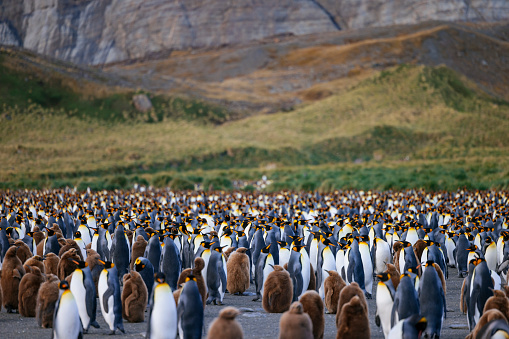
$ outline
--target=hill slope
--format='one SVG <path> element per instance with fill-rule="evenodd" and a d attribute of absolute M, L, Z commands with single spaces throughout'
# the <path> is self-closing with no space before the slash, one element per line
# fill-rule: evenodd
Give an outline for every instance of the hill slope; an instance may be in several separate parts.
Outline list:
<path fill-rule="evenodd" d="M 231 121 L 223 120 L 218 124 L 208 119 L 208 115 L 224 117 L 222 110 L 200 103 L 181 101 L 177 111 L 173 105 L 178 99 L 155 96 L 154 101 L 159 103 L 155 110 L 147 115 L 130 115 L 129 96 L 123 97 L 105 109 L 110 114 L 80 114 L 68 104 L 70 95 L 75 102 L 77 97 L 66 86 L 59 92 L 62 96 L 56 103 L 45 102 L 19 106 L 6 105 L 2 108 L 1 123 L 5 128 L 0 137 L 0 179 L 7 183 L 26 178 L 45 180 L 101 176 L 114 174 L 153 173 L 164 171 L 186 171 L 240 168 L 270 169 L 299 165 L 314 165 L 352 161 L 383 165 L 408 161 L 422 164 L 445 161 L 456 163 L 501 158 L 500 166 L 504 166 L 508 154 L 509 137 L 506 132 L 509 126 L 509 107 L 507 103 L 489 95 L 472 82 L 445 66 L 431 67 L 427 66 L 401 65 L 378 73 L 325 98 L 312 103 L 296 107 L 292 111 L 266 115 L 259 115 Z M 98 101 L 84 101 L 84 105 L 92 105 L 91 111 L 101 110 L 112 97 L 104 97 Z M 14 79 L 22 77 L 22 73 L 3 67 Z M 34 80 L 30 93 L 37 93 L 39 82 Z M 9 90 L 15 90 L 19 83 L 15 81 L 9 83 Z M 186 114 L 197 114 L 189 119 Z M 0 89 L 0 94 L 6 91 L 5 87 Z"/>

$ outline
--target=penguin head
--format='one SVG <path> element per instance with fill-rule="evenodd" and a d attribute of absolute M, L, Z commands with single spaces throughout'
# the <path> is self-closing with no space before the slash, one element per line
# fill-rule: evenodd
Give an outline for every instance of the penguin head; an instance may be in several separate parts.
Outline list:
<path fill-rule="evenodd" d="M 75 239 L 81 238 L 81 232 L 80 231 L 76 231 L 74 234 Z"/>
<path fill-rule="evenodd" d="M 433 260 L 428 260 L 425 265 L 426 268 L 430 266 L 433 266 L 434 262 Z"/>
<path fill-rule="evenodd" d="M 71 261 L 75 264 L 76 264 L 79 269 L 83 269 L 87 267 L 88 267 L 88 263 L 84 261 L 79 260 L 75 260 L 71 258 L 69 258 L 67 259 Z"/>
<path fill-rule="evenodd" d="M 292 250 L 296 252 L 300 252 L 300 250 L 305 246 L 303 245 L 294 245 L 292 248 Z"/>
<path fill-rule="evenodd" d="M 260 252 L 265 253 L 269 253 L 270 248 L 271 244 L 268 245 L 260 250 L 262 251 Z"/>
<path fill-rule="evenodd" d="M 383 282 L 388 281 L 390 278 L 390 274 L 385 272 L 384 273 L 378 274 L 376 275 L 379 280 Z"/>
<path fill-rule="evenodd" d="M 208 249 L 212 248 L 210 247 L 216 242 L 202 241 L 201 244 L 204 248 Z"/>
<path fill-rule="evenodd" d="M 229 245 L 223 245 L 225 246 L 220 246 L 219 248 L 219 246 L 214 248 L 214 250 L 220 253 L 222 253 L 222 249 L 228 246 Z"/>
<path fill-rule="evenodd" d="M 323 244 L 327 246 L 331 246 L 335 247 L 336 245 L 329 240 L 330 239 L 324 238 L 322 242 Z"/>
<path fill-rule="evenodd" d="M 59 288 L 63 290 L 68 290 L 69 288 L 69 283 L 67 281 L 63 280 L 59 283 Z"/>
<path fill-rule="evenodd" d="M 114 267 L 115 266 L 113 262 L 109 261 L 106 261 L 98 260 L 104 267 L 104 269 L 110 269 Z"/>
<path fill-rule="evenodd" d="M 154 281 L 160 284 L 166 282 L 166 278 L 164 273 L 160 272 L 159 272 L 155 274 L 154 275 Z"/>

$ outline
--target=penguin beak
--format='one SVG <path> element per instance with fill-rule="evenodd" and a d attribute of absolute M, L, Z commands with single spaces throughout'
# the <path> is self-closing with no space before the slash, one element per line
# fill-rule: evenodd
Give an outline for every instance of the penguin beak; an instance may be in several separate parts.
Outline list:
<path fill-rule="evenodd" d="M 105 265 L 105 262 L 99 259 L 98 261 L 103 265 Z"/>

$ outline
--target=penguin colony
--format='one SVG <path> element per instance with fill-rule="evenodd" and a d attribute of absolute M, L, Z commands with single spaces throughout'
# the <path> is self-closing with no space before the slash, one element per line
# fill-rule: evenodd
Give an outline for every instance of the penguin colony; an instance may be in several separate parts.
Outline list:
<path fill-rule="evenodd" d="M 507 282 L 509 263 L 508 197 L 506 192 L 472 192 L 466 191 L 431 193 L 420 191 L 390 192 L 337 192 L 330 194 L 284 192 L 270 195 L 263 194 L 144 191 L 85 193 L 68 190 L 0 192 L 0 302 L 7 313 L 18 312 L 25 317 L 35 317 L 39 326 L 52 329 L 54 338 L 76 338 L 101 325 L 96 321 L 97 311 L 101 313 L 107 325 L 106 333 L 125 332 L 123 322 L 147 322 L 146 338 L 202 338 L 243 338 L 243 329 L 236 319 L 241 311 L 232 307 L 224 307 L 209 329 L 204 329 L 204 308 L 223 304 L 225 293 L 244 296 L 250 284 L 255 286 L 256 300 L 261 301 L 266 312 L 281 313 L 279 338 L 324 338 L 324 312 L 336 315 L 337 338 L 370 338 L 369 317 L 373 317 L 386 338 L 439 338 L 447 312 L 446 301 L 448 268 L 454 268 L 463 280 L 460 309 L 466 316 L 471 338 L 509 338 L 509 289 Z M 374 296 L 377 308 L 375 314 L 369 314 L 366 300 Z"/>

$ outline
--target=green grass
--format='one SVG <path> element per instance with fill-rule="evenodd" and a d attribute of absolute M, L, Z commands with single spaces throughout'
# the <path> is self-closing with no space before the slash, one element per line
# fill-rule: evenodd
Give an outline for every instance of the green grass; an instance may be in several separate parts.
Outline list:
<path fill-rule="evenodd" d="M 0 95 L 3 105 L 0 109 L 0 179 L 3 188 L 30 187 L 60 187 L 68 185 L 111 189 L 131 187 L 134 182 L 191 189 L 197 183 L 206 189 L 232 189 L 232 179 L 255 180 L 269 172 L 275 181 L 270 189 L 332 190 L 348 188 L 369 189 L 401 189 L 415 187 L 437 189 L 507 187 L 507 175 L 503 172 L 508 163 L 509 127 L 509 105 L 480 91 L 476 86 L 448 68 L 402 65 L 385 71 L 325 99 L 286 112 L 254 116 L 238 120 L 235 114 L 223 108 L 199 101 L 148 94 L 154 103 L 154 110 L 145 114 L 137 113 L 130 102 L 133 92 L 121 92 L 94 97 L 87 97 L 73 91 L 61 82 L 31 77 L 0 66 Z M 487 160 L 491 161 L 488 168 L 477 168 Z"/>

